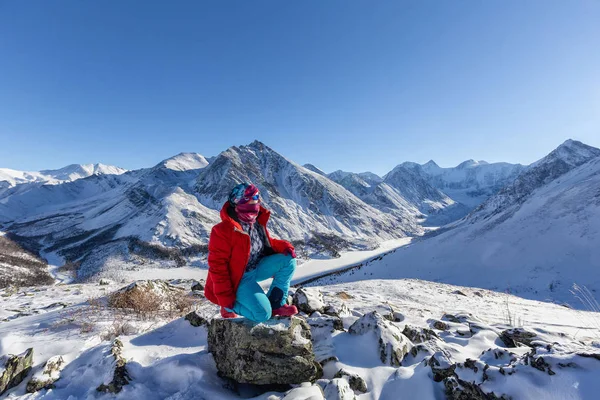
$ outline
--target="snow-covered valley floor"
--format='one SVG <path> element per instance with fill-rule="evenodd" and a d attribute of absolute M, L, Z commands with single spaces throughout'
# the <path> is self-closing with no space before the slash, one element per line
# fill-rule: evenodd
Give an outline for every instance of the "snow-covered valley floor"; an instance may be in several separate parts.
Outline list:
<path fill-rule="evenodd" d="M 360 316 L 375 310 L 382 314 L 390 313 L 390 306 L 400 321 L 391 323 L 402 330 L 407 326 L 432 329 L 438 338 L 423 344 L 419 351 L 405 357 L 400 368 L 381 363 L 376 337 L 372 335 L 355 336 L 343 331 L 312 333 L 317 358 L 338 357 L 324 365 L 324 378 L 329 379 L 342 368 L 363 377 L 369 390 L 363 394 L 357 393 L 357 399 L 444 399 L 444 385 L 433 380 L 432 369 L 423 360 L 432 354 L 451 363 L 468 363 L 456 370 L 461 379 L 479 381 L 485 390 L 519 399 L 595 399 L 600 389 L 600 314 L 574 310 L 548 303 L 533 301 L 495 292 L 417 280 L 367 280 L 351 283 L 315 287 L 324 294 L 324 303 L 340 308 L 343 302 L 351 312 L 341 318 L 346 330 Z M 207 330 L 203 327 L 194 327 L 182 318 L 155 318 L 139 320 L 131 316 L 118 317 L 94 306 L 95 299 L 119 289 L 123 284 L 112 283 L 108 285 L 90 284 L 22 288 L 16 293 L 0 290 L 0 355 L 18 354 L 33 346 L 34 351 L 33 374 L 38 374 L 49 357 L 62 356 L 66 363 L 54 388 L 31 394 L 25 392 L 27 380 L 5 394 L 8 398 L 81 399 L 117 398 L 122 399 L 239 399 L 240 395 L 231 390 L 218 375 L 212 355 L 207 352 Z M 131 381 L 118 395 L 98 393 L 95 388 L 112 380 L 114 364 L 110 355 L 110 331 L 124 322 L 126 326 L 120 337 Z M 535 333 L 537 356 L 543 355 L 542 369 L 524 364 L 531 347 L 508 348 L 498 335 L 502 330 L 516 326 Z M 269 392 L 254 398 L 261 399 L 321 399 L 319 386 L 308 384 L 288 392 Z M 199 314 L 210 317 L 215 315 L 217 308 L 199 297 L 196 306 Z M 174 281 L 189 290 L 191 281 Z"/>

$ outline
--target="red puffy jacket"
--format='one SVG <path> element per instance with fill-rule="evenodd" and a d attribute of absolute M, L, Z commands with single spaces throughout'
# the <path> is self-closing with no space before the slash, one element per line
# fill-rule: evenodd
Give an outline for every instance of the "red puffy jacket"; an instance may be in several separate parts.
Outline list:
<path fill-rule="evenodd" d="M 250 236 L 244 232 L 240 224 L 228 215 L 229 202 L 226 202 L 222 208 L 220 214 L 222 221 L 213 227 L 209 239 L 208 263 L 209 269 L 205 287 L 205 295 L 208 300 L 223 307 L 232 308 L 235 302 L 237 289 L 244 273 L 250 256 Z M 269 243 L 265 244 L 271 247 L 274 253 L 283 253 L 288 249 L 293 248 L 289 242 L 272 238 L 266 228 L 271 212 L 261 206 L 257 220 L 260 225 L 264 227 Z"/>

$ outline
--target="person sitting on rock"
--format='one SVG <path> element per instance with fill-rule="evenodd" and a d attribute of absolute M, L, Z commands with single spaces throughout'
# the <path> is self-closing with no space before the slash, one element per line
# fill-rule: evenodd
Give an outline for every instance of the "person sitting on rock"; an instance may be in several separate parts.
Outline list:
<path fill-rule="evenodd" d="M 209 239 L 208 261 L 209 269 L 205 287 L 205 295 L 207 299 L 221 307 L 221 315 L 225 318 L 236 318 L 238 314 L 256 322 L 263 322 L 274 316 L 291 316 L 298 313 L 297 307 L 286 304 L 290 283 L 296 267 L 296 255 L 294 247 L 288 241 L 271 238 L 266 226 L 270 216 L 270 211 L 261 206 L 261 198 L 258 188 L 252 184 L 242 183 L 233 188 L 220 213 L 222 221 L 213 227 Z M 258 283 L 272 277 L 273 281 L 267 295 Z"/>

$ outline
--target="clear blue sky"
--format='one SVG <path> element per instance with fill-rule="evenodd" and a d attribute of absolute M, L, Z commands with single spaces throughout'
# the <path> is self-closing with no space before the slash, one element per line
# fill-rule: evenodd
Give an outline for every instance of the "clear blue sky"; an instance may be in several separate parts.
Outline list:
<path fill-rule="evenodd" d="M 184 150 L 212 156 L 232 145 L 247 144 L 257 138 L 299 164 L 310 162 L 328 172 L 338 169 L 384 173 L 403 160 L 423 162 L 433 159 L 443 166 L 452 166 L 468 158 L 528 163 L 540 158 L 569 137 L 600 147 L 600 2 L 595 0 L 465 1 L 127 1 L 16 1 L 0 0 L 0 167 L 29 170 L 54 168 L 73 163 L 103 162 L 131 169 L 149 166 Z"/>

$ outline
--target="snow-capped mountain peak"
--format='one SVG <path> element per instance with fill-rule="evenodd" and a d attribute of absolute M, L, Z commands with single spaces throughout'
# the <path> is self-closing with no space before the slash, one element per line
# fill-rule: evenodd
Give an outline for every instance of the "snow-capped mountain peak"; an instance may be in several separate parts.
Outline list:
<path fill-rule="evenodd" d="M 176 171 L 184 171 L 200 169 L 205 168 L 209 163 L 207 159 L 203 155 L 196 153 L 187 153 L 183 152 L 176 155 L 161 162 L 159 165 L 163 166 L 168 169 Z"/>
<path fill-rule="evenodd" d="M 8 187 L 12 187 L 20 184 L 33 183 L 58 184 L 66 182 L 71 182 L 76 180 L 94 175 L 120 175 L 128 171 L 119 167 L 97 163 L 95 164 L 72 164 L 59 169 L 36 171 L 32 172 L 15 170 L 4 168 L 0 168 L 0 189 Z"/>

